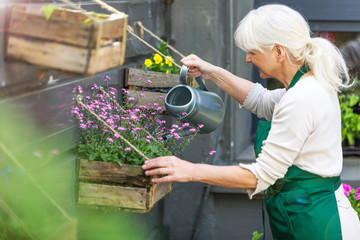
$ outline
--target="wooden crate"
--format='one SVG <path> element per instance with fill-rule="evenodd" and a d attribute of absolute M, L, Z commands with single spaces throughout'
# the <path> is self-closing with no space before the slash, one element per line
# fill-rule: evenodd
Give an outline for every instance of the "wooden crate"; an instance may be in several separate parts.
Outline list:
<path fill-rule="evenodd" d="M 85 159 L 78 159 L 78 206 L 84 206 L 106 210 L 118 210 L 143 213 L 149 212 L 155 204 L 157 202 L 171 192 L 172 188 L 172 183 L 161 183 L 155 184 L 151 182 L 151 177 L 145 176 L 141 166 L 129 165 L 124 165 L 120 166 L 119 164 L 99 161 L 89 161 Z"/>
<path fill-rule="evenodd" d="M 125 58 L 127 15 L 96 15 L 102 19 L 98 22 L 93 21 L 87 22 L 88 17 L 81 12 L 67 9 L 56 9 L 49 20 L 45 20 L 45 16 L 40 7 L 28 6 L 15 6 L 11 8 L 8 27 L 6 50 L 6 55 L 8 58 L 20 60 L 46 68 L 81 74 L 90 75 L 123 65 Z"/>
<path fill-rule="evenodd" d="M 143 105 L 149 103 L 158 103 L 165 111 L 165 106 L 164 99 L 168 90 L 174 86 L 180 84 L 179 75 L 173 74 L 165 74 L 167 73 L 149 71 L 136 68 L 127 68 L 125 75 L 125 87 L 128 88 L 129 93 L 129 97 L 134 97 L 133 105 L 138 106 Z M 151 83 L 147 82 L 151 79 Z"/>

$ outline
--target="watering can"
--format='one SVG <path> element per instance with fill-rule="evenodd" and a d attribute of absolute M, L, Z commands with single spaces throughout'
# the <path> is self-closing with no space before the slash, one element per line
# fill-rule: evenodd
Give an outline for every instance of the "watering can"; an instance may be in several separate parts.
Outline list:
<path fill-rule="evenodd" d="M 204 126 L 200 129 L 199 133 L 209 133 L 215 130 L 220 124 L 223 121 L 225 110 L 224 104 L 222 100 L 217 94 L 208 91 L 201 78 L 202 77 L 196 77 L 196 81 L 198 82 L 200 89 L 187 85 L 187 74 L 189 67 L 185 66 L 182 66 L 179 77 L 181 84 L 177 85 L 170 89 L 165 98 L 165 107 L 170 116 L 182 119 L 183 121 L 187 122 L 197 128 L 200 123 Z"/>

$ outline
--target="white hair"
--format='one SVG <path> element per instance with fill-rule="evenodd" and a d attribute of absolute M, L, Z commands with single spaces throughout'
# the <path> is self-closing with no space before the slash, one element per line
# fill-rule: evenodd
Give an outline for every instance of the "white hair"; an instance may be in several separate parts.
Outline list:
<path fill-rule="evenodd" d="M 234 35 L 236 45 L 244 51 L 258 51 L 262 52 L 272 50 L 275 43 L 285 47 L 288 54 L 297 62 L 302 64 L 306 64 L 313 73 L 315 77 L 324 87 L 338 91 L 343 87 L 348 87 L 350 81 L 346 64 L 338 48 L 326 39 L 321 37 L 311 38 L 309 26 L 301 14 L 287 6 L 279 4 L 269 4 L 250 11 L 244 19 L 240 23 Z"/>

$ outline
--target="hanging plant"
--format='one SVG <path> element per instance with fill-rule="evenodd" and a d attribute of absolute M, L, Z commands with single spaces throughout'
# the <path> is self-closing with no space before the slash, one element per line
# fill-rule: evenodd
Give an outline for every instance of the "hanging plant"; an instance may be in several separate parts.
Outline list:
<path fill-rule="evenodd" d="M 94 93 L 84 96 L 81 87 L 76 88 L 79 94 L 76 98 L 77 105 L 73 107 L 72 111 L 77 121 L 79 132 L 79 141 L 78 150 L 79 154 L 78 165 L 78 206 L 87 206 L 105 209 L 117 209 L 136 212 L 149 212 L 156 202 L 171 192 L 172 183 L 155 184 L 151 182 L 151 177 L 145 176 L 144 172 L 141 167 L 146 159 L 169 155 L 176 155 L 183 151 L 199 131 L 201 125 L 195 128 L 186 123 L 179 121 L 173 124 L 168 124 L 160 117 L 163 110 L 157 103 L 150 103 L 137 107 L 133 105 L 133 97 L 126 96 L 121 106 L 116 100 L 118 95 L 116 89 L 111 87 L 104 89 L 94 85 L 92 89 Z M 127 89 L 122 89 L 122 94 L 127 94 Z"/>

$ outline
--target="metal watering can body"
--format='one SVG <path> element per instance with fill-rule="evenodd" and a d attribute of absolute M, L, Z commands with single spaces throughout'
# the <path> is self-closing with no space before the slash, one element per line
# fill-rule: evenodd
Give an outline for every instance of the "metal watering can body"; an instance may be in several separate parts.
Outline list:
<path fill-rule="evenodd" d="M 200 133 L 209 133 L 215 130 L 221 123 L 223 121 L 225 110 L 224 104 L 221 98 L 216 94 L 207 90 L 200 77 L 196 78 L 196 79 L 201 89 L 194 88 L 186 84 L 186 82 L 188 67 L 182 66 L 180 73 L 180 80 L 181 84 L 174 86 L 167 94 L 165 98 L 165 108 L 170 115 L 185 121 L 196 127 L 200 124 L 205 125 L 200 129 Z"/>

